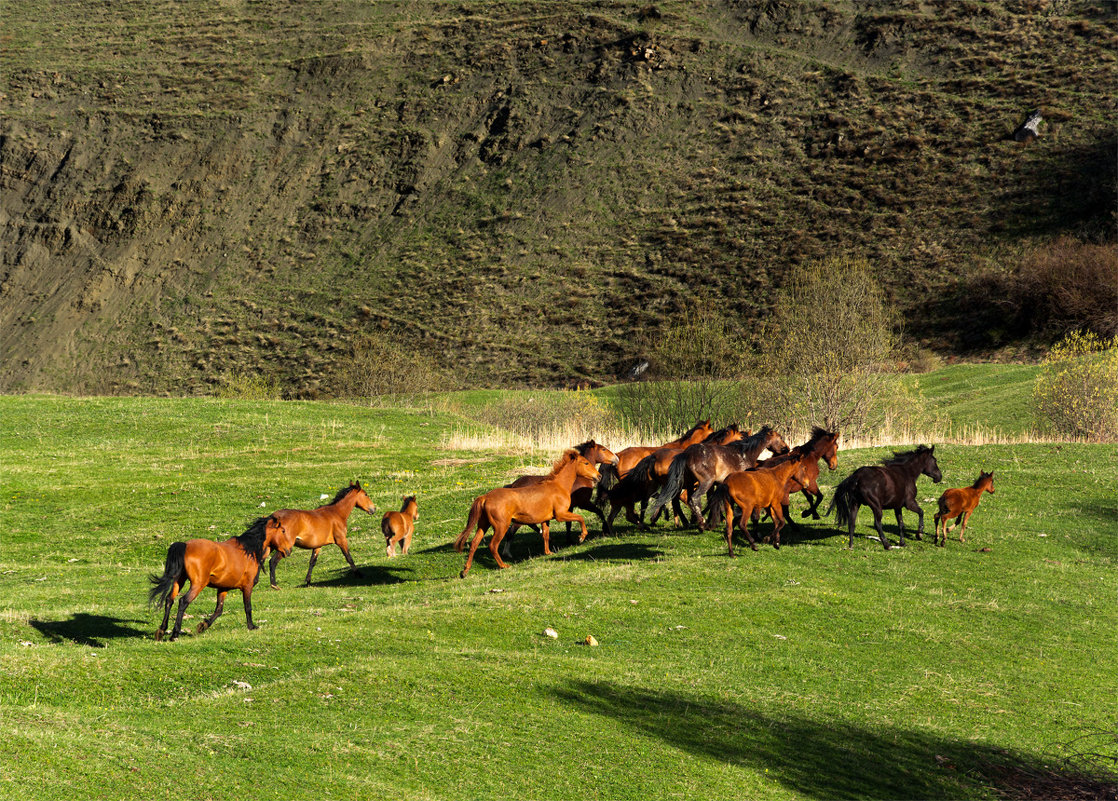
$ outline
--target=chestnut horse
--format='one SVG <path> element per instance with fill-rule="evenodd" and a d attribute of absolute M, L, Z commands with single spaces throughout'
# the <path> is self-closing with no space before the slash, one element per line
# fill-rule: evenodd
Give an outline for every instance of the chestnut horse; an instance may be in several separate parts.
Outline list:
<path fill-rule="evenodd" d="M 208 585 L 217 589 L 217 604 L 213 613 L 198 625 L 196 633 L 201 634 L 222 614 L 225 597 L 230 589 L 240 589 L 243 596 L 247 628 L 254 631 L 257 627 L 252 620 L 251 594 L 258 578 L 265 552 L 270 548 L 280 549 L 284 531 L 282 523 L 274 515 L 259 518 L 242 534 L 222 542 L 200 539 L 174 543 L 168 548 L 163 575 L 153 574 L 148 577 L 153 586 L 149 593 L 149 604 L 163 606 L 163 620 L 154 637 L 158 642 L 167 631 L 172 604 L 186 583 L 190 582 L 190 590 L 182 596 L 170 640 L 176 640 L 181 632 L 185 610 Z"/>
<path fill-rule="evenodd" d="M 883 532 L 881 520 L 883 509 L 894 509 L 899 531 L 899 545 L 904 546 L 905 542 L 901 508 L 918 513 L 917 539 L 922 539 L 924 514 L 916 499 L 916 481 L 919 475 L 928 475 L 936 484 L 943 479 L 934 455 L 934 447 L 921 446 L 910 452 L 895 452 L 892 458 L 884 460 L 881 465 L 861 467 L 841 482 L 836 489 L 827 515 L 835 511 L 838 525 L 848 525 L 849 537 L 848 548 L 853 548 L 854 531 L 858 509 L 863 504 L 870 506 L 874 516 L 874 525 L 885 550 L 891 547 Z"/>
<path fill-rule="evenodd" d="M 741 514 L 740 526 L 748 541 L 752 550 L 757 551 L 757 546 L 748 529 L 748 524 L 755 510 L 766 510 L 773 519 L 774 528 L 771 536 L 774 548 L 780 549 L 780 532 L 785 522 L 783 507 L 788 495 L 790 482 L 806 483 L 806 466 L 811 459 L 810 455 L 804 454 L 800 458 L 769 467 L 760 467 L 731 473 L 722 480 L 712 497 L 712 516 L 716 526 L 719 515 L 725 518 L 726 530 L 725 536 L 729 554 L 733 558 L 734 503 L 740 508 Z"/>
<path fill-rule="evenodd" d="M 749 469 L 757 465 L 759 456 L 766 448 L 776 454 L 788 453 L 789 447 L 775 430 L 766 425 L 760 431 L 742 440 L 725 445 L 702 443 L 688 447 L 674 458 L 663 486 L 649 510 L 649 517 L 654 520 L 662 507 L 672 501 L 678 519 L 683 515 L 678 503 L 682 491 L 687 490 L 687 503 L 694 515 L 694 520 L 700 530 L 705 529 L 706 523 L 699 502 L 712 486 L 732 473 Z"/>
<path fill-rule="evenodd" d="M 619 478 L 623 476 L 645 457 L 662 448 L 681 450 L 706 439 L 713 431 L 708 420 L 698 422 L 698 423 L 678 438 L 659 446 L 634 446 L 626 448 L 618 452 L 618 463 L 616 469 Z"/>
<path fill-rule="evenodd" d="M 347 537 L 347 521 L 354 508 L 359 508 L 371 515 L 377 509 L 359 482 L 353 482 L 339 491 L 331 502 L 313 510 L 281 509 L 273 513 L 283 524 L 286 531 L 286 540 L 283 547 L 273 552 L 269 564 L 270 583 L 273 589 L 278 589 L 276 578 L 276 566 L 280 558 L 290 553 L 293 546 L 312 550 L 310 562 L 303 586 L 309 586 L 313 569 L 322 548 L 330 544 L 337 544 L 353 572 L 360 573 L 349 552 Z"/>
<path fill-rule="evenodd" d="M 772 466 L 807 455 L 812 457 L 806 464 L 806 484 L 795 480 L 791 482 L 789 494 L 801 492 L 809 502 L 809 508 L 801 513 L 801 518 L 811 516 L 817 520 L 821 519 L 817 510 L 824 497 L 817 483 L 820 472 L 818 463 L 820 459 L 825 460 L 830 470 L 837 469 L 837 452 L 839 433 L 829 432 L 819 427 L 814 427 L 811 436 L 807 442 L 794 448 L 786 454 L 774 456 L 760 463 L 764 467 Z M 786 519 L 789 513 L 787 498 L 783 509 Z"/>
<path fill-rule="evenodd" d="M 463 579 L 468 572 L 479 544 L 488 529 L 493 528 L 489 548 L 499 568 L 507 568 L 498 551 L 501 542 L 512 523 L 526 523 L 541 524 L 545 553 L 550 554 L 548 524 L 550 520 L 577 522 L 581 528 L 580 543 L 588 535 L 583 517 L 570 511 L 572 486 L 579 477 L 595 482 L 600 477 L 597 468 L 573 448 L 567 450 L 555 464 L 550 477 L 543 481 L 517 488 L 504 487 L 492 490 L 475 499 L 470 510 L 466 526 L 454 543 L 455 550 L 461 552 L 472 531 L 476 530 L 471 542 L 468 557 L 460 575 Z"/>
<path fill-rule="evenodd" d="M 980 471 L 980 475 L 971 487 L 947 489 L 938 500 L 938 511 L 934 516 L 935 528 L 934 541 L 937 546 L 944 547 L 946 543 L 946 534 L 961 523 L 962 527 L 959 536 L 959 542 L 965 542 L 964 535 L 970 516 L 979 503 L 983 492 L 994 493 L 993 472 L 986 473 Z M 948 527 L 948 519 L 956 517 L 954 524 Z M 940 539 L 940 525 L 941 519 L 943 524 L 942 541 Z"/>
<path fill-rule="evenodd" d="M 577 508 L 594 512 L 602 522 L 603 530 L 607 535 L 612 533 L 603 511 L 594 501 L 594 489 L 597 482 L 578 477 L 572 487 L 570 510 Z M 576 451 L 594 465 L 608 464 L 616 467 L 620 458 L 602 445 L 592 439 L 573 447 Z M 506 488 L 519 488 L 549 479 L 551 475 L 525 475 L 506 485 Z M 505 549 L 504 556 L 508 558 L 509 539 L 519 526 L 514 523 L 509 531 L 503 544 Z M 571 540 L 571 522 L 567 521 L 568 542 Z"/>
<path fill-rule="evenodd" d="M 414 530 L 414 523 L 418 518 L 418 510 L 417 501 L 415 495 L 411 495 L 403 497 L 403 504 L 400 512 L 388 511 L 382 516 L 381 528 L 386 540 L 387 557 L 394 557 L 396 543 L 401 543 L 401 555 L 407 555 Z"/>

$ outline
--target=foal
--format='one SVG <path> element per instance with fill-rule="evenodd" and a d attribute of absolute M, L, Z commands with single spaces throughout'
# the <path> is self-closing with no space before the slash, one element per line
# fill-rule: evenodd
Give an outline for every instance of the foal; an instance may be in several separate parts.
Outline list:
<path fill-rule="evenodd" d="M 935 527 L 934 543 L 941 547 L 946 546 L 946 534 L 962 522 L 959 538 L 959 542 L 965 542 L 964 535 L 969 517 L 977 506 L 984 491 L 994 494 L 993 479 L 993 470 L 989 473 L 982 472 L 970 488 L 955 488 L 946 490 L 938 500 L 939 511 L 934 515 Z M 955 523 L 948 527 L 947 522 L 951 517 L 955 517 Z M 942 542 L 940 538 L 940 523 L 943 520 Z"/>
<path fill-rule="evenodd" d="M 407 555 L 414 530 L 414 523 L 418 518 L 418 509 L 415 495 L 404 496 L 402 509 L 398 512 L 394 511 L 387 511 L 382 518 L 381 528 L 386 540 L 387 557 L 395 556 L 395 543 L 401 543 L 401 555 Z"/>

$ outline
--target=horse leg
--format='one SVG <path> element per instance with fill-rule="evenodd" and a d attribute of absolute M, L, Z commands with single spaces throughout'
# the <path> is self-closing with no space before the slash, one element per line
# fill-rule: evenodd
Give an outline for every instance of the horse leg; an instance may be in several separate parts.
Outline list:
<path fill-rule="evenodd" d="M 252 587 L 242 588 L 243 599 L 246 617 L 246 625 L 248 630 L 254 630 L 259 627 L 252 622 L 252 610 L 251 601 Z"/>
<path fill-rule="evenodd" d="M 748 527 L 748 523 L 751 519 L 752 515 L 752 509 L 748 515 L 747 512 L 746 507 L 742 506 L 741 521 L 740 526 L 748 541 L 752 550 L 756 551 L 758 550 L 756 542 L 752 537 Z"/>
<path fill-rule="evenodd" d="M 279 550 L 274 550 L 270 558 L 269 563 L 270 585 L 272 589 L 279 589 L 276 579 L 276 567 L 282 555 Z"/>
<path fill-rule="evenodd" d="M 217 601 L 214 612 L 210 616 L 199 623 L 196 630 L 196 634 L 200 634 L 207 630 L 213 623 L 223 612 L 224 601 L 228 591 L 222 590 L 217 593 Z"/>
<path fill-rule="evenodd" d="M 552 555 L 549 544 L 549 522 L 545 521 L 541 524 L 541 534 L 543 542 L 544 550 L 545 555 Z"/>
<path fill-rule="evenodd" d="M 493 528 L 493 534 L 490 539 L 489 548 L 497 564 L 500 569 L 508 569 L 508 564 L 503 561 L 499 552 L 500 545 L 504 538 L 505 534 L 509 527 L 509 521 L 495 519 L 491 518 L 490 523 Z M 472 560 L 474 549 L 472 546 L 470 556 Z M 476 539 L 480 542 L 480 536 Z"/>
<path fill-rule="evenodd" d="M 704 480 L 698 484 L 694 492 L 688 493 L 687 503 L 694 515 L 694 520 L 699 531 L 704 531 L 706 528 L 706 521 L 703 515 L 699 501 L 710 489 L 714 482 L 711 480 Z"/>
<path fill-rule="evenodd" d="M 962 527 L 960 531 L 959 538 L 959 542 L 961 543 L 965 542 L 964 536 L 967 524 L 970 516 L 973 510 L 967 510 L 962 516 Z"/>
<path fill-rule="evenodd" d="M 899 545 L 903 548 L 906 544 L 904 534 L 904 528 L 902 516 L 902 511 L 900 507 L 894 509 L 899 535 Z"/>
<path fill-rule="evenodd" d="M 470 568 L 477 549 L 486 531 L 485 524 L 479 523 L 475 530 L 475 534 L 471 541 L 469 550 L 465 565 L 460 573 L 460 578 L 465 578 Z"/>
<path fill-rule="evenodd" d="M 196 585 L 194 581 L 191 581 L 191 588 L 189 592 L 182 596 L 180 600 L 176 618 L 176 622 L 171 634 L 170 641 L 176 640 L 181 632 L 184 615 L 186 608 L 200 593 L 203 587 Z"/>
<path fill-rule="evenodd" d="M 577 522 L 580 525 L 581 535 L 578 541 L 580 544 L 585 541 L 588 531 L 583 517 L 575 513 L 569 511 L 564 513 L 557 513 L 555 519 L 562 522 L 573 523 Z"/>
<path fill-rule="evenodd" d="M 772 535 L 774 549 L 780 549 L 780 533 L 785 523 L 785 511 L 781 504 L 774 504 L 769 508 L 770 516 L 772 517 L 774 526 Z"/>
<path fill-rule="evenodd" d="M 313 549 L 312 550 L 310 560 L 306 577 L 303 586 L 305 587 L 310 585 L 311 579 L 311 575 L 322 547 L 318 547 Z"/>
<path fill-rule="evenodd" d="M 871 506 L 874 518 L 874 525 L 884 549 L 888 550 L 891 547 L 883 531 L 882 522 L 882 510 L 876 507 Z"/>
<path fill-rule="evenodd" d="M 727 500 L 724 507 L 724 516 L 726 523 L 725 537 L 730 558 L 734 556 L 733 549 L 733 531 L 734 523 L 733 506 L 731 502 Z"/>
<path fill-rule="evenodd" d="M 335 533 L 335 543 L 340 549 L 350 567 L 351 572 L 361 575 L 361 571 L 356 565 L 348 549 L 348 541 L 345 533 Z"/>
<path fill-rule="evenodd" d="M 410 547 L 411 539 L 412 541 L 413 532 L 410 531 L 405 534 L 402 544 L 402 550 L 401 555 L 407 555 Z"/>
<path fill-rule="evenodd" d="M 915 536 L 916 540 L 923 540 L 924 526 L 924 514 L 922 508 L 913 497 L 906 502 L 905 508 L 918 514 L 918 524 Z M 898 519 L 900 514 L 898 509 Z"/>
<path fill-rule="evenodd" d="M 162 622 L 155 635 L 155 641 L 161 641 L 166 632 L 168 626 L 171 609 L 174 601 L 181 589 L 181 585 L 176 581 L 172 586 L 164 605 L 164 614 Z"/>
<path fill-rule="evenodd" d="M 602 525 L 602 531 L 604 535 L 609 536 L 613 534 L 612 529 L 603 512 L 596 504 L 590 501 L 587 505 L 578 507 L 595 513 L 599 518 Z M 569 544 L 573 544 L 570 535 L 572 529 L 569 521 L 567 527 Z"/>
<path fill-rule="evenodd" d="M 850 510 L 850 515 L 848 523 L 848 531 L 849 537 L 848 546 L 848 550 L 852 550 L 854 543 L 854 537 L 857 514 L 860 507 L 859 504 L 853 503 Z"/>

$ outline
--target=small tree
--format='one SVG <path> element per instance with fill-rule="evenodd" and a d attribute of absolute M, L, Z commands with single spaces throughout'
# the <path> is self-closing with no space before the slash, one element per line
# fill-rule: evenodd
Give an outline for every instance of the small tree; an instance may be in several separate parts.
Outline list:
<path fill-rule="evenodd" d="M 852 434 L 865 433 L 889 417 L 891 399 L 896 397 L 895 363 L 898 341 L 895 331 L 899 321 L 897 314 L 891 309 L 867 261 L 859 259 L 843 258 L 796 268 L 776 295 L 774 310 L 763 329 L 759 345 L 758 408 L 776 423 L 802 430 L 818 425 Z"/>
<path fill-rule="evenodd" d="M 352 346 L 352 356 L 341 370 L 333 376 L 334 391 L 341 397 L 370 398 L 386 395 L 400 395 L 419 394 L 447 387 L 447 380 L 432 357 L 426 354 L 408 352 L 386 339 L 370 335 L 360 335 L 354 339 Z"/>
<path fill-rule="evenodd" d="M 1060 433 L 1087 439 L 1112 441 L 1118 438 L 1118 336 L 1105 340 L 1090 331 L 1082 333 L 1077 331 L 1068 334 L 1052 348 L 1042 364 L 1034 389 L 1034 397 L 1039 416 Z"/>

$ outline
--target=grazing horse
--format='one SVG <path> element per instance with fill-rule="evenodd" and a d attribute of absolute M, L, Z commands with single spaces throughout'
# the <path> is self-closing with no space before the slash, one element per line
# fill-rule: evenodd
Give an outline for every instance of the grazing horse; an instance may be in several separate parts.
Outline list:
<path fill-rule="evenodd" d="M 841 482 L 836 489 L 827 515 L 835 511 L 838 525 L 848 525 L 849 537 L 848 549 L 853 547 L 854 531 L 858 508 L 864 504 L 870 507 L 874 516 L 874 526 L 885 549 L 889 549 L 890 545 L 882 530 L 882 509 L 892 509 L 895 513 L 899 531 L 899 545 L 905 546 L 904 530 L 901 512 L 902 508 L 918 513 L 919 519 L 916 539 L 922 539 L 924 514 L 916 499 L 916 481 L 919 475 L 928 475 L 936 484 L 943 479 L 934 455 L 934 447 L 921 446 L 910 452 L 895 452 L 892 458 L 884 460 L 881 465 L 861 467 Z"/>
<path fill-rule="evenodd" d="M 394 557 L 396 543 L 401 543 L 401 555 L 407 555 L 409 550 L 414 528 L 414 523 L 418 518 L 418 507 L 415 495 L 410 495 L 403 498 L 403 504 L 400 511 L 388 511 L 382 516 L 381 528 L 386 540 L 387 557 Z"/>
<path fill-rule="evenodd" d="M 303 586 L 309 586 L 313 569 L 322 548 L 333 543 L 339 547 L 353 572 L 360 573 L 349 552 L 347 537 L 347 521 L 354 508 L 359 508 L 372 515 L 376 508 L 358 480 L 340 490 L 331 502 L 313 510 L 281 509 L 273 513 L 284 525 L 287 540 L 284 547 L 273 552 L 269 564 L 270 583 L 273 589 L 278 589 L 276 578 L 276 567 L 280 558 L 290 553 L 292 546 L 312 550 L 310 561 Z"/>
<path fill-rule="evenodd" d="M 541 524 L 545 553 L 550 555 L 548 522 L 552 520 L 577 522 L 581 528 L 580 543 L 588 536 L 585 522 L 582 517 L 570 511 L 572 486 L 579 477 L 595 482 L 600 477 L 597 468 L 573 448 L 567 450 L 555 464 L 550 477 L 543 481 L 517 488 L 502 487 L 489 491 L 474 500 L 469 513 L 467 524 L 454 543 L 455 550 L 461 552 L 472 531 L 476 531 L 471 542 L 468 556 L 460 576 L 464 578 L 468 572 L 479 544 L 488 529 L 493 528 L 489 548 L 499 568 L 507 568 L 498 551 L 501 542 L 512 523 L 526 523 Z"/>
<path fill-rule="evenodd" d="M 702 443 L 690 446 L 674 458 L 663 486 L 649 510 L 649 517 L 654 520 L 663 506 L 672 501 L 677 518 L 682 518 L 682 512 L 677 501 L 683 491 L 687 490 L 687 503 L 694 515 L 694 520 L 700 530 L 705 529 L 706 523 L 700 505 L 700 500 L 714 484 L 732 473 L 749 469 L 757 465 L 759 456 L 766 448 L 776 454 L 788 453 L 789 447 L 775 430 L 766 425 L 755 434 L 727 445 Z"/>
<path fill-rule="evenodd" d="M 604 533 L 613 534 L 602 510 L 594 501 L 594 488 L 597 483 L 581 477 L 576 479 L 571 492 L 571 510 L 578 508 L 594 512 L 602 523 Z M 618 465 L 619 457 L 602 445 L 592 439 L 573 447 L 577 452 L 596 466 L 606 464 L 614 466 Z M 529 475 L 522 476 L 506 486 L 506 488 L 518 488 L 540 482 L 552 477 L 548 475 Z M 509 538 L 519 526 L 514 523 L 511 529 L 506 535 L 504 556 L 508 557 Z M 571 542 L 571 522 L 567 521 L 568 542 Z"/>
<path fill-rule="evenodd" d="M 181 632 L 185 610 L 208 585 L 217 589 L 217 604 L 213 613 L 199 624 L 196 633 L 201 634 L 222 614 L 225 597 L 230 589 L 240 589 L 243 596 L 247 628 L 254 631 L 257 627 L 252 620 L 251 594 L 258 578 L 265 552 L 269 548 L 281 548 L 280 541 L 283 537 L 283 525 L 274 515 L 259 518 L 242 534 L 222 542 L 200 539 L 174 543 L 168 548 L 163 575 L 153 574 L 148 577 L 153 585 L 149 593 L 149 604 L 162 606 L 164 613 L 162 622 L 154 637 L 159 642 L 166 632 L 173 602 L 186 583 L 190 582 L 190 590 L 182 596 L 170 640 L 176 640 Z"/>
<path fill-rule="evenodd" d="M 839 433 L 829 432 L 819 427 L 814 427 L 808 441 L 785 454 L 775 456 L 761 462 L 759 466 L 767 467 L 772 466 L 807 455 L 812 457 L 806 464 L 805 475 L 807 479 L 806 483 L 791 481 L 789 495 L 801 491 L 809 503 L 809 508 L 801 513 L 801 518 L 811 516 L 817 520 L 821 518 L 817 510 L 824 497 L 817 483 L 820 472 L 818 463 L 820 459 L 825 460 L 830 470 L 837 469 L 837 452 Z M 783 505 L 784 516 L 788 517 L 788 504 L 787 499 Z"/>
<path fill-rule="evenodd" d="M 617 453 L 618 461 L 616 468 L 618 477 L 622 477 L 645 457 L 662 448 L 681 450 L 706 439 L 713 431 L 708 420 L 698 422 L 698 423 L 678 438 L 659 446 L 634 446 L 623 449 Z"/>
<path fill-rule="evenodd" d="M 934 543 L 943 548 L 946 544 L 946 534 L 961 523 L 962 527 L 959 536 L 959 542 L 965 542 L 964 535 L 970 516 L 979 503 L 983 492 L 994 493 L 993 472 L 982 472 L 971 487 L 947 489 L 938 500 L 938 511 L 934 516 L 935 528 Z M 948 527 L 948 519 L 956 517 L 954 524 Z M 942 542 L 940 538 L 940 523 L 941 519 L 943 523 Z"/>
<path fill-rule="evenodd" d="M 774 523 L 772 538 L 774 548 L 780 549 L 780 532 L 785 522 L 783 507 L 787 499 L 791 481 L 805 484 L 807 466 L 813 460 L 809 454 L 802 454 L 799 459 L 791 460 L 772 466 L 755 468 L 731 473 L 725 477 L 712 495 L 711 506 L 715 526 L 719 516 L 725 517 L 726 529 L 725 535 L 729 554 L 733 558 L 733 534 L 734 522 L 733 505 L 737 505 L 741 512 L 740 526 L 748 541 L 752 550 L 757 551 L 757 546 L 748 529 L 748 524 L 755 510 L 767 510 Z"/>

